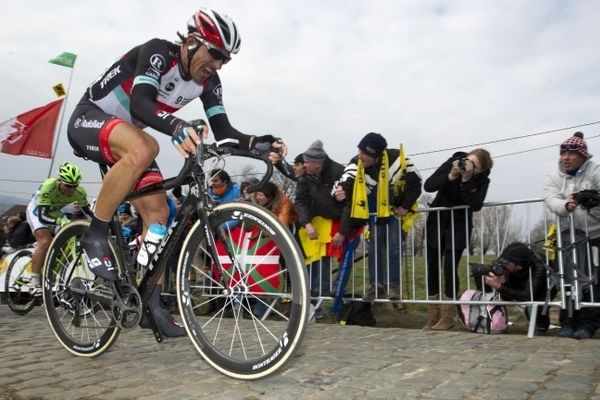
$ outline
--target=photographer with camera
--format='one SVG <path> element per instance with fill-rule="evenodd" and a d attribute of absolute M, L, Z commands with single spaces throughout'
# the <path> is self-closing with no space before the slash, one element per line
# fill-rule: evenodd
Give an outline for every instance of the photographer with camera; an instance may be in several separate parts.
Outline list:
<path fill-rule="evenodd" d="M 487 285 L 498 292 L 504 300 L 524 302 L 525 301 L 545 301 L 547 296 L 547 283 L 546 266 L 537 254 L 524 243 L 513 242 L 504 249 L 496 262 L 489 266 L 473 264 L 470 269 L 478 282 L 482 276 Z M 547 332 L 550 322 L 548 315 L 542 315 L 542 308 L 538 308 L 536 324 L 539 332 Z M 530 314 L 527 312 L 528 319 Z"/>
<path fill-rule="evenodd" d="M 430 207 L 451 207 L 468 205 L 468 209 L 448 210 L 429 213 L 426 222 L 427 260 L 427 293 L 429 300 L 440 300 L 440 262 L 443 262 L 444 282 L 444 300 L 456 300 L 459 289 L 458 265 L 472 231 L 473 212 L 482 209 L 490 181 L 489 175 L 494 162 L 486 149 L 478 148 L 468 153 L 458 152 L 440 166 L 424 183 L 424 189 L 428 192 L 438 192 Z M 427 321 L 424 330 L 447 330 L 452 327 L 457 308 L 451 304 L 428 304 Z"/>
<path fill-rule="evenodd" d="M 560 218 L 560 226 L 564 229 L 570 226 L 569 217 L 573 218 L 574 229 L 586 232 L 588 237 L 590 247 L 600 247 L 600 209 L 593 207 L 598 204 L 592 195 L 600 189 L 600 166 L 590 160 L 592 155 L 588 153 L 587 145 L 583 138 L 583 133 L 577 131 L 573 136 L 565 140 L 560 146 L 559 168 L 557 172 L 548 175 L 544 184 L 545 203 L 549 210 Z M 562 327 L 560 335 L 578 339 L 591 338 L 596 330 L 600 327 L 600 308 L 584 307 L 574 311 L 572 317 L 568 316 L 567 310 L 561 310 L 560 319 Z M 593 284 L 594 301 L 600 300 L 600 291 L 598 285 Z M 591 289 L 583 292 L 583 301 L 591 301 Z M 569 237 L 568 233 L 564 234 Z"/>

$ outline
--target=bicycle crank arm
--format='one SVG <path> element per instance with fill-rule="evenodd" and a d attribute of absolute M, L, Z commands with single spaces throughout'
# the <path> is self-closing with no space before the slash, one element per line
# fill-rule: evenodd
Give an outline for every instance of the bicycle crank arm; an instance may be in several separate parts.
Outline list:
<path fill-rule="evenodd" d="M 142 302 L 141 297 L 135 287 L 127 283 L 119 282 L 121 283 L 113 283 L 114 294 L 113 307 L 113 314 L 121 328 L 126 329 L 134 328 L 140 321 L 142 317 Z"/>
<path fill-rule="evenodd" d="M 98 302 L 102 305 L 110 308 L 113 304 L 113 295 L 111 289 L 99 286 L 95 287 L 90 286 L 95 282 L 90 280 L 78 277 L 74 278 L 69 286 L 69 290 L 71 294 L 86 298 L 92 301 Z"/>

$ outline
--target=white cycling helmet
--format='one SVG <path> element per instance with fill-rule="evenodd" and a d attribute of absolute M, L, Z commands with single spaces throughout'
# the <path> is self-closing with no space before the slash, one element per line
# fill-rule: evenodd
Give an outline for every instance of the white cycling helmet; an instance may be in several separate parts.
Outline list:
<path fill-rule="evenodd" d="M 235 54 L 240 50 L 241 40 L 237 27 L 231 18 L 224 14 L 220 14 L 207 8 L 200 8 L 188 21 L 187 26 L 188 34 L 202 39 L 214 46 L 230 54 Z"/>

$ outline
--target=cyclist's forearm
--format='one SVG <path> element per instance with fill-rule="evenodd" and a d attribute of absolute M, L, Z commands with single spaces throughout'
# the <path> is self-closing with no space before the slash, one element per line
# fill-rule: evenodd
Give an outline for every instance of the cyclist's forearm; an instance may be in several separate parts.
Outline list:
<path fill-rule="evenodd" d="M 130 108 L 131 114 L 133 118 L 152 128 L 157 130 L 162 133 L 172 136 L 179 124 L 186 122 L 181 119 L 165 111 L 160 111 L 157 107 L 154 100 L 157 93 L 155 88 L 150 85 L 136 85 L 133 89 Z"/>
<path fill-rule="evenodd" d="M 246 150 L 250 148 L 251 138 L 253 138 L 253 135 L 248 135 L 241 132 L 236 129 L 230 124 L 226 114 L 217 114 L 217 115 L 210 117 L 209 121 L 211 129 L 214 133 L 215 138 L 217 141 L 230 138 L 235 139 L 239 141 L 239 148 Z"/>
<path fill-rule="evenodd" d="M 38 206 L 38 218 L 43 224 L 50 225 L 55 225 L 62 216 L 59 211 L 52 211 L 52 208 L 49 206 Z"/>

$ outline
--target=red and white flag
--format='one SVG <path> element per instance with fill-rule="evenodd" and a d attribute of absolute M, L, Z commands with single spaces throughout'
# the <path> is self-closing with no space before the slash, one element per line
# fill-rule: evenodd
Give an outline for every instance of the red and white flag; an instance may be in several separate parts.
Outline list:
<path fill-rule="evenodd" d="M 61 98 L 46 105 L 26 112 L 4 122 L 0 123 L 0 152 L 15 155 L 27 155 L 45 158 L 52 158 L 52 146 L 59 114 L 64 98 Z"/>

